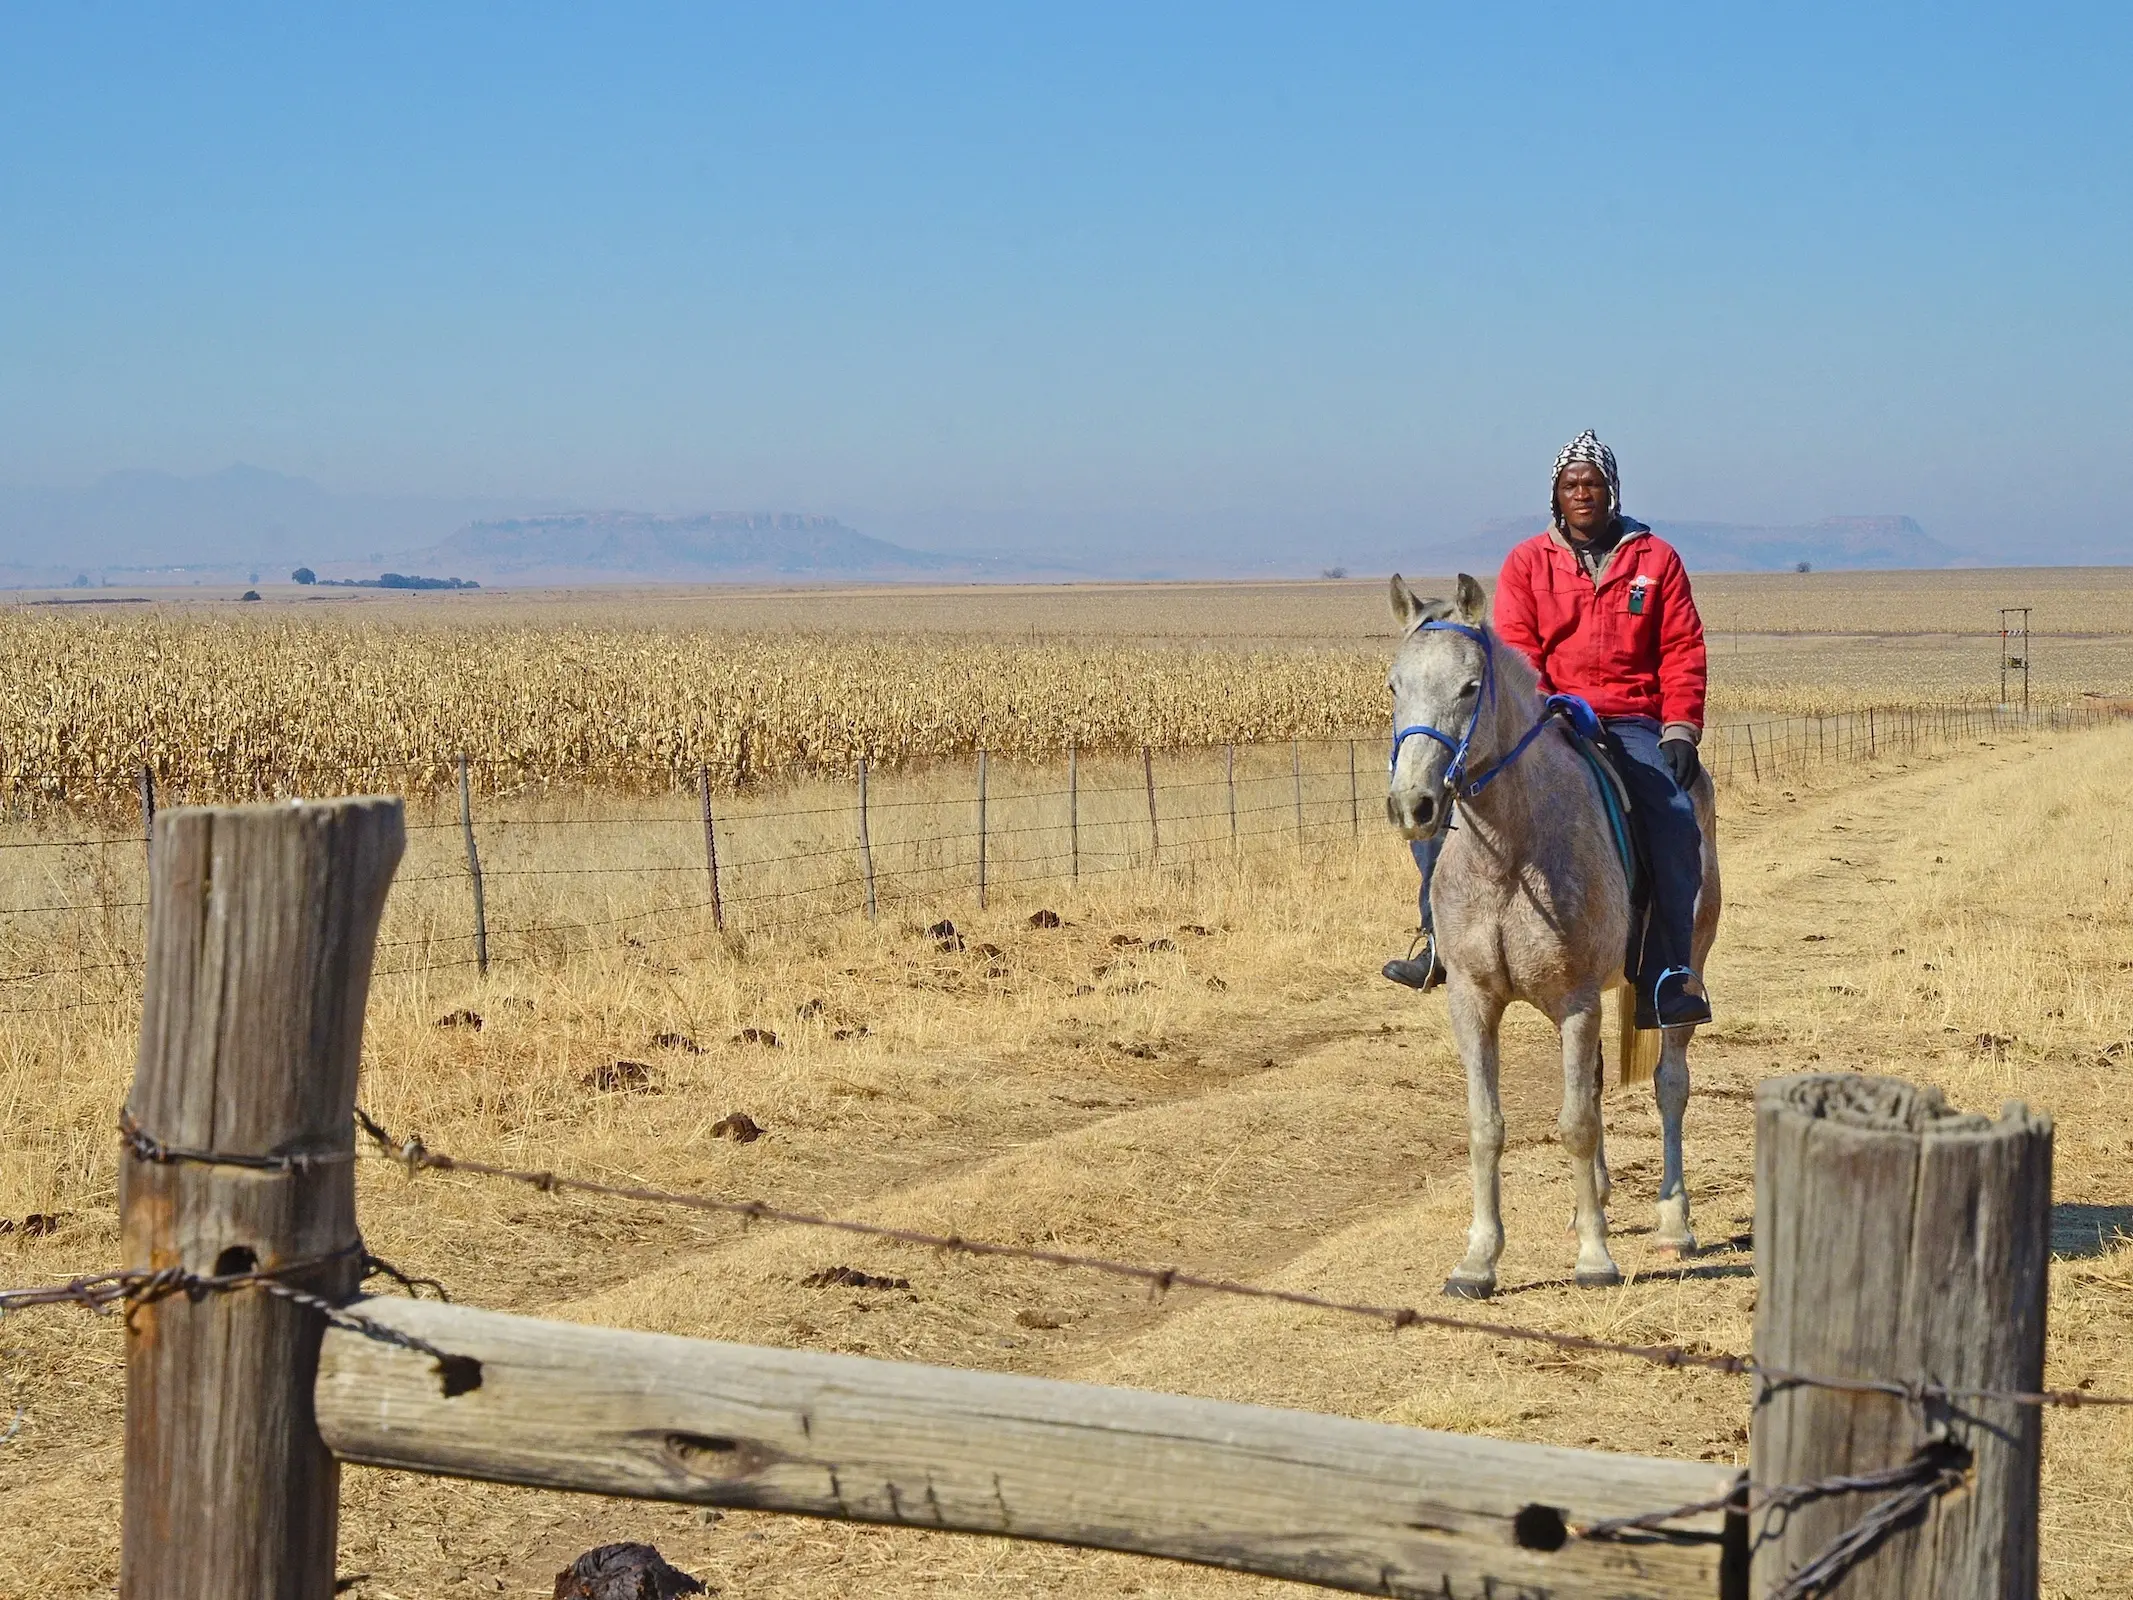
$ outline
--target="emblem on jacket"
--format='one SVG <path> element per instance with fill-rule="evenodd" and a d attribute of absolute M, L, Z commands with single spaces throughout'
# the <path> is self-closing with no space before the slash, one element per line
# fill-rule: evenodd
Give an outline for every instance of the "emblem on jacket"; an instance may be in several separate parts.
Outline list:
<path fill-rule="evenodd" d="M 1641 575 L 1634 579 L 1629 587 L 1628 604 L 1628 612 L 1632 615 L 1640 616 L 1646 613 L 1653 580 L 1647 576 Z"/>

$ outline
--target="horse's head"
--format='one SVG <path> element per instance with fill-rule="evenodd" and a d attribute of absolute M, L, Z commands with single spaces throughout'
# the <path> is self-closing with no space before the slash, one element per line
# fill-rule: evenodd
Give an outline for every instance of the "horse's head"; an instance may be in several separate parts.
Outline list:
<path fill-rule="evenodd" d="M 1476 729 L 1491 676 L 1489 650 L 1478 636 L 1488 611 L 1485 592 L 1473 577 L 1460 574 L 1455 599 L 1422 599 L 1396 574 L 1391 581 L 1392 608 L 1404 634 L 1390 673 L 1395 732 L 1386 808 L 1393 824 L 1408 839 L 1423 839 L 1440 831 L 1449 821 L 1455 761 Z"/>

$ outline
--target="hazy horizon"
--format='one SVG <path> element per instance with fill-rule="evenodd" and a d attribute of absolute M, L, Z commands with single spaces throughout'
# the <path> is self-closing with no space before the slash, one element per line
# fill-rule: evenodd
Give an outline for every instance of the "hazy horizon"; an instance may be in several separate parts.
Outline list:
<path fill-rule="evenodd" d="M 1589 425 L 1617 448 L 1629 510 L 1650 520 L 1800 527 L 1830 516 L 1907 515 L 1958 552 L 2125 548 L 2111 477 L 2133 420 L 2133 316 L 2120 282 L 2133 222 L 2133 117 L 2116 91 L 2133 13 L 2098 5 L 1999 14 L 1809 6 L 1776 18 L 1661 5 L 1603 18 L 1574 5 L 1472 9 L 1104 6 L 1033 16 L 974 6 L 515 14 L 452 6 L 208 19 L 124 5 L 18 14 L 0 65 L 0 198 L 19 244 L 0 260 L 0 482 L 19 498 L 135 470 L 199 479 L 241 461 L 346 495 L 498 507 L 812 511 L 916 549 L 1266 563 L 1304 528 L 1346 528 L 1358 550 L 1457 540 L 1495 519 L 1539 513 L 1555 449 Z"/>

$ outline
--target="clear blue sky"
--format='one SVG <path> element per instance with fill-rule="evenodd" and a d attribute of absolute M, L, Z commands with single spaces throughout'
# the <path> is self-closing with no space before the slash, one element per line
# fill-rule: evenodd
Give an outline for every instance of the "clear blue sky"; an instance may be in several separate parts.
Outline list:
<path fill-rule="evenodd" d="M 597 504 L 816 508 L 906 529 L 945 509 L 1034 517 L 1352 514 L 1440 532 L 1537 507 L 1554 448 L 1590 424 L 1621 452 L 1632 511 L 1751 521 L 1904 510 L 1958 540 L 2117 529 L 2133 391 L 2133 6 L 1077 5 L 258 7 L 7 4 L 0 27 L 0 482 L 65 484 L 134 465 L 200 473 L 240 459 L 349 489 L 536 496 Z"/>

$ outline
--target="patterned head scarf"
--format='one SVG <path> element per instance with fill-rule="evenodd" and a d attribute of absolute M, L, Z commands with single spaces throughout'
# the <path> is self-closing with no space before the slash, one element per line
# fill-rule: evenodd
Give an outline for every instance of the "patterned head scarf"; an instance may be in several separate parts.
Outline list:
<path fill-rule="evenodd" d="M 1566 468 L 1576 463 L 1586 463 L 1598 467 L 1609 486 L 1609 516 L 1620 517 L 1621 499 L 1617 464 L 1613 452 L 1588 428 L 1565 446 L 1556 458 L 1551 483 L 1551 515 L 1554 526 L 1560 530 L 1565 526 L 1555 492 L 1555 485 Z"/>

